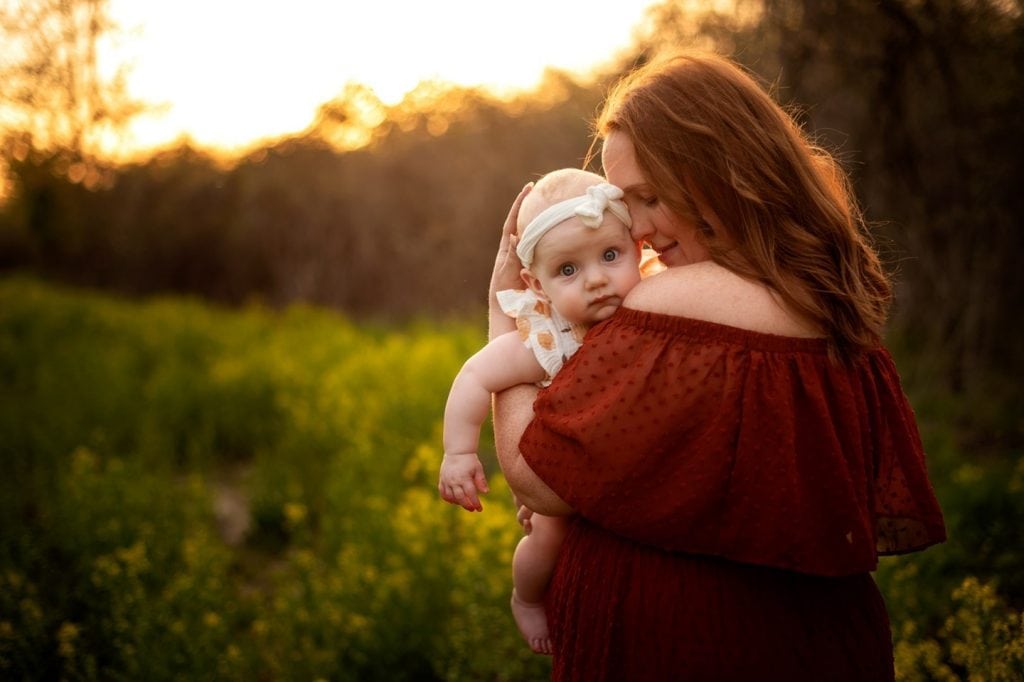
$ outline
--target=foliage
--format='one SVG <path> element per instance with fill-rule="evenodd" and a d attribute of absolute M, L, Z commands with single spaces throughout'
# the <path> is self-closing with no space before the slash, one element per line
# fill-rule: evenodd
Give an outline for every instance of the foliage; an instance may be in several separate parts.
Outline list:
<path fill-rule="evenodd" d="M 935 680 L 954 681 L 960 679 L 995 681 L 1020 680 L 1024 675 L 1024 613 L 1008 610 L 992 586 L 968 576 L 952 593 L 954 610 L 945 620 L 937 637 L 922 636 L 915 621 L 906 619 L 896 637 L 897 681 Z"/>
<path fill-rule="evenodd" d="M 449 382 L 461 363 L 483 340 L 482 330 L 463 323 L 419 322 L 402 329 L 353 325 L 333 313 L 299 305 L 277 313 L 255 306 L 229 312 L 183 298 L 129 303 L 15 278 L 0 282 L 0 482 L 0 675 L 6 679 L 533 679 L 545 676 L 549 663 L 522 644 L 508 610 L 511 556 L 518 533 L 510 496 L 488 455 L 493 490 L 485 514 L 469 514 L 440 501 L 436 491 L 441 416 Z"/>
<path fill-rule="evenodd" d="M 419 322 L 397 327 L 353 324 L 326 310 L 298 305 L 276 313 L 254 305 L 233 312 L 179 297 L 132 303 L 19 278 L 0 279 L 0 554 L 0 674 L 7 678 L 166 679 L 170 678 L 391 680 L 414 679 L 535 679 L 547 675 L 548 660 L 528 654 L 507 611 L 511 555 L 518 533 L 508 494 L 491 455 L 486 458 L 493 490 L 484 514 L 469 514 L 440 502 L 435 489 L 443 404 L 452 375 L 483 338 L 482 331 L 464 323 Z M 900 680 L 960 679 L 1018 680 L 1024 661 L 1024 554 L 1015 538 L 1024 520 L 1024 459 L 991 451 L 966 459 L 956 430 L 958 401 L 909 383 L 951 540 L 926 552 L 884 559 L 876 575 L 891 614 Z M 485 454 L 494 441 L 485 433 Z"/>
<path fill-rule="evenodd" d="M 404 319 L 422 312 L 470 314 L 481 306 L 498 227 L 514 194 L 526 181 L 556 167 L 581 165 L 589 145 L 588 131 L 606 84 L 624 70 L 662 49 L 694 44 L 732 55 L 765 79 L 821 145 L 835 151 L 847 166 L 899 285 L 894 326 L 953 390 L 973 398 L 997 392 L 1012 406 L 1015 388 L 1003 379 L 1024 369 L 1013 344 L 1024 332 L 1014 306 L 1024 295 L 1013 257 L 1021 251 L 1022 141 L 1024 15 L 1018 3 L 995 0 L 889 0 L 885 2 L 740 0 L 716 10 L 689 0 L 666 0 L 653 4 L 632 48 L 590 82 L 553 71 L 536 91 L 503 102 L 472 88 L 424 82 L 397 105 L 385 106 L 366 87 L 350 83 L 318 110 L 308 130 L 228 164 L 183 146 L 127 166 L 74 158 L 35 139 L 11 138 L 3 148 L 0 163 L 9 166 L 10 192 L 0 211 L 0 268 L 23 268 L 74 283 L 133 293 L 185 292 L 235 304 L 255 298 L 276 306 L 304 300 L 355 315 Z M 100 0 L 48 1 L 39 6 L 104 8 Z M 1001 435 L 1011 447 L 1023 441 L 1020 427 Z M 71 106 L 43 108 L 49 112 L 78 111 Z"/>
<path fill-rule="evenodd" d="M 328 306 L 364 317 L 408 318 L 421 312 L 466 314 L 482 307 L 497 237 L 509 203 L 525 183 L 556 167 L 579 165 L 588 141 L 585 122 L 596 106 L 598 93 L 552 73 L 545 88 L 551 99 L 503 102 L 471 89 L 424 84 L 386 111 L 369 147 L 339 151 L 329 141 L 354 133 L 337 122 L 353 120 L 344 107 L 366 109 L 366 92 L 346 89 L 348 100 L 333 103 L 306 135 L 262 149 L 228 168 L 210 155 L 181 146 L 135 164 L 99 167 L 105 181 L 89 188 L 67 176 L 67 161 L 58 153 L 16 144 L 7 153 L 12 185 L 11 197 L 0 209 L 0 266 L 27 268 L 68 282 L 134 293 L 186 292 L 237 305 L 255 297 L 276 306 L 301 301 Z"/>
<path fill-rule="evenodd" d="M 852 0 L 746 0 L 732 12 L 706 17 L 703 34 L 758 72 L 795 111 L 821 145 L 837 151 L 851 173 L 869 219 L 875 223 L 878 240 L 900 283 L 894 327 L 914 341 L 916 354 L 936 356 L 934 368 L 953 389 L 973 397 L 989 394 L 1000 377 L 1024 371 L 1015 341 L 1024 331 L 1014 303 L 1024 297 L 1024 279 L 1019 277 L 1015 257 L 1024 247 L 1019 223 L 1024 211 L 1020 187 L 1024 172 L 1024 160 L 1015 150 L 1024 146 L 1024 132 L 1019 113 L 1024 107 L 1024 14 L 1020 3 L 997 0 L 891 0 L 869 3 Z M 1012 442 L 1020 443 L 1022 434 L 1018 428 Z"/>
<path fill-rule="evenodd" d="M 1024 674 L 1024 554 L 1017 539 L 1024 515 L 1024 459 L 1008 453 L 1002 459 L 987 453 L 984 461 L 970 461 L 951 437 L 949 426 L 935 406 L 922 399 L 915 400 L 929 458 L 929 469 L 944 513 L 949 537 L 947 542 L 922 553 L 883 559 L 875 577 L 885 596 L 892 621 L 898 680 L 1017 680 Z"/>
<path fill-rule="evenodd" d="M 892 614 L 900 679 L 1009 679 L 1020 672 L 1020 614 L 1024 604 L 1024 560 L 1017 534 L 1024 521 L 1019 395 L 1022 282 L 1013 259 L 1020 251 L 1023 16 L 1019 3 L 994 0 L 741 1 L 728 11 L 706 11 L 688 0 L 667 0 L 652 6 L 645 29 L 617 67 L 588 84 L 554 72 L 536 93 L 502 102 L 470 89 L 427 83 L 390 108 L 354 84 L 323 106 L 309 130 L 230 164 L 184 146 L 120 167 L 24 136 L 8 137 L 0 152 L 13 185 L 0 209 L 0 268 L 146 297 L 134 304 L 9 276 L 0 285 L 0 675 L 14 678 L 172 677 L 384 679 L 523 679 L 543 674 L 547 662 L 524 654 L 507 613 L 507 565 L 516 528 L 499 478 L 485 515 L 462 515 L 435 500 L 432 477 L 443 397 L 459 362 L 484 339 L 481 331 L 458 321 L 480 312 L 497 234 L 510 200 L 525 181 L 555 167 L 580 165 L 604 83 L 664 47 L 698 43 L 731 54 L 770 81 L 819 143 L 836 151 L 847 166 L 899 285 L 891 341 L 918 416 L 951 541 L 921 554 L 884 559 L 877 575 Z M 229 311 L 190 298 L 152 298 L 172 291 L 237 306 Z M 92 1 L 48 6 L 104 7 Z"/>
<path fill-rule="evenodd" d="M 152 107 L 132 98 L 126 90 L 127 65 L 118 65 L 111 74 L 102 58 L 104 50 L 115 43 L 121 32 L 120 27 L 111 19 L 108 0 L 0 0 L 0 43 L 4 48 L 0 65 L 0 112 L 7 155 L 31 145 L 46 150 L 62 161 L 63 178 L 95 188 L 103 178 L 94 159 L 123 130 L 133 117 Z"/>

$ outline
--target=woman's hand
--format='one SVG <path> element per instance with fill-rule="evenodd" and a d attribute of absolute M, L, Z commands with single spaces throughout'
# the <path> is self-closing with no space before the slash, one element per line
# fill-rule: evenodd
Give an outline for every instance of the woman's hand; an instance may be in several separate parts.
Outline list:
<path fill-rule="evenodd" d="M 529 535 L 532 530 L 532 517 L 534 512 L 524 505 L 518 505 L 517 520 L 522 527 L 525 535 Z"/>
<path fill-rule="evenodd" d="M 497 254 L 490 284 L 490 293 L 492 300 L 497 291 L 507 289 L 524 287 L 520 274 L 522 265 L 516 253 L 516 247 L 518 240 L 517 229 L 517 220 L 520 207 L 524 199 L 532 189 L 534 183 L 530 182 L 525 185 L 512 204 L 503 226 Z"/>
<path fill-rule="evenodd" d="M 520 274 L 522 265 L 516 253 L 517 236 L 516 229 L 519 210 L 522 203 L 533 187 L 532 182 L 524 186 L 513 203 L 504 223 L 490 283 L 488 316 L 489 330 L 489 341 L 516 329 L 514 319 L 504 313 L 497 300 L 496 291 L 519 288 L 525 287 Z"/>

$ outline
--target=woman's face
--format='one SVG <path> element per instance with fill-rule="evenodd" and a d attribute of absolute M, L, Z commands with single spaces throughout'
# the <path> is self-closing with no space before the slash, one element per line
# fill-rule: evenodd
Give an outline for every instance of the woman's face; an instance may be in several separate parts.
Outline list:
<path fill-rule="evenodd" d="M 673 212 L 656 194 L 636 161 L 634 145 L 627 134 L 617 130 L 610 133 L 603 143 L 602 154 L 602 163 L 607 180 L 624 191 L 624 200 L 628 207 L 632 221 L 631 234 L 635 240 L 646 242 L 659 254 L 659 258 L 668 268 L 707 260 L 709 256 L 706 248 L 697 241 L 698 228 L 694 221 L 682 217 Z"/>

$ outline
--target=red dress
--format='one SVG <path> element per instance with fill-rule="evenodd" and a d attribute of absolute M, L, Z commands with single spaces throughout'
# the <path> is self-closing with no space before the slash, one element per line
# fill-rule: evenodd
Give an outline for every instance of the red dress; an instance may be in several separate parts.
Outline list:
<path fill-rule="evenodd" d="M 879 554 L 915 551 L 946 539 L 942 516 L 928 479 L 919 434 L 890 355 L 881 347 L 857 355 L 845 363 L 830 361 L 825 340 L 774 336 L 701 321 L 621 308 L 612 318 L 591 330 L 582 348 L 537 397 L 534 417 L 519 445 L 531 468 L 580 515 L 572 520 L 546 600 L 555 646 L 553 680 L 885 680 L 893 678 L 892 642 L 885 605 L 871 577 Z"/>

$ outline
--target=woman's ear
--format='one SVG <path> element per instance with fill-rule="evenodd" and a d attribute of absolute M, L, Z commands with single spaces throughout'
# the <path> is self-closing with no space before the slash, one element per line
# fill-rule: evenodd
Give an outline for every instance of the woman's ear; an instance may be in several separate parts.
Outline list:
<path fill-rule="evenodd" d="M 544 292 L 540 281 L 528 268 L 523 268 L 520 273 L 522 279 L 529 289 L 533 291 L 540 299 L 547 301 L 547 297 Z"/>

